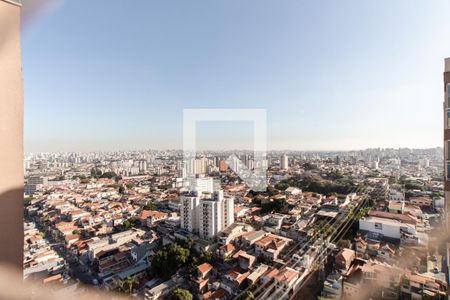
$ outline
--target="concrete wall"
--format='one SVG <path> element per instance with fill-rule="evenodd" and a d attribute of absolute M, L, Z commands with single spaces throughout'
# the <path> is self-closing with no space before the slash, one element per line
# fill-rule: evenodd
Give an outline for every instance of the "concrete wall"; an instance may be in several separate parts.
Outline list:
<path fill-rule="evenodd" d="M 23 213 L 23 100 L 21 54 L 20 39 L 20 15 L 21 7 L 12 1 L 0 0 L 0 138 L 0 255 L 0 263 L 9 263 L 22 268 L 23 252 L 23 223 L 22 219 Z"/>

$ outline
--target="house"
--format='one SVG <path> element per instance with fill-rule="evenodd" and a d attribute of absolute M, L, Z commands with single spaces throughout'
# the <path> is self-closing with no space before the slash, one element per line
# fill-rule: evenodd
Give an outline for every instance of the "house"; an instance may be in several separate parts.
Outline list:
<path fill-rule="evenodd" d="M 247 247 L 253 245 L 256 241 L 260 239 L 266 235 L 266 232 L 262 230 L 258 230 L 260 231 L 250 231 L 245 233 L 240 236 L 241 244 L 245 247 Z"/>
<path fill-rule="evenodd" d="M 235 206 L 234 209 L 234 214 L 236 219 L 243 217 L 246 215 L 247 211 L 249 211 L 249 209 L 247 207 L 243 206 Z"/>
<path fill-rule="evenodd" d="M 246 251 L 240 250 L 235 255 L 234 253 L 233 258 L 237 259 L 240 267 L 244 270 L 247 270 L 251 268 L 255 262 L 256 261 L 256 257 L 247 253 Z"/>
<path fill-rule="evenodd" d="M 379 299 L 383 298 L 388 299 L 399 299 L 398 288 L 402 271 L 403 270 L 388 264 L 375 261 L 361 259 L 357 258 L 344 276 L 343 285 L 343 295 L 344 299 L 367 298 L 374 298 Z"/>
<path fill-rule="evenodd" d="M 359 236 L 355 238 L 355 244 L 356 254 L 360 256 L 366 253 L 367 247 L 367 242 L 361 237 Z"/>
<path fill-rule="evenodd" d="M 268 234 L 254 242 L 255 252 L 257 255 L 261 255 L 267 259 L 272 260 L 277 259 L 280 252 L 293 240 L 272 234 Z"/>
<path fill-rule="evenodd" d="M 283 267 L 274 277 L 274 281 L 276 286 L 276 290 L 279 291 L 281 295 L 285 295 L 288 291 L 295 292 L 295 287 L 294 285 L 297 280 L 299 277 L 300 273 L 296 270 L 289 267 Z"/>
<path fill-rule="evenodd" d="M 261 264 L 247 277 L 247 281 L 249 282 L 249 285 L 252 285 L 258 282 L 259 279 L 266 273 L 269 268 L 269 266 L 265 264 Z"/>
<path fill-rule="evenodd" d="M 396 252 L 396 246 L 390 243 L 385 243 L 381 245 L 377 253 L 377 257 L 381 258 L 389 262 L 394 260 Z"/>
<path fill-rule="evenodd" d="M 208 277 L 211 273 L 212 269 L 213 271 L 213 267 L 211 264 L 207 263 L 203 263 L 197 267 L 197 271 L 199 278 L 204 279 Z"/>
<path fill-rule="evenodd" d="M 297 195 L 302 193 L 302 190 L 298 188 L 294 187 L 288 187 L 285 191 L 286 194 L 291 195 Z"/>
<path fill-rule="evenodd" d="M 219 247 L 218 251 L 218 255 L 223 259 L 225 259 L 231 255 L 235 250 L 236 249 L 234 245 L 232 244 L 227 244 L 220 247 Z"/>
<path fill-rule="evenodd" d="M 231 294 L 234 294 L 235 292 L 243 287 L 245 281 L 250 274 L 250 272 L 248 271 L 242 270 L 241 268 L 237 267 L 228 271 L 223 277 L 223 281 L 220 285 Z"/>
<path fill-rule="evenodd" d="M 206 300 L 226 300 L 231 299 L 231 293 L 230 293 L 226 290 L 223 288 L 218 288 L 218 289 L 213 291 L 209 291 L 202 295 L 203 299 Z"/>
<path fill-rule="evenodd" d="M 433 202 L 431 197 L 427 196 L 419 196 L 415 197 L 410 197 L 409 200 L 410 203 L 415 205 L 422 206 L 431 206 Z"/>
<path fill-rule="evenodd" d="M 404 193 L 400 192 L 396 190 L 391 189 L 389 192 L 389 200 L 398 201 L 404 201 L 405 199 Z"/>
<path fill-rule="evenodd" d="M 177 278 L 173 278 L 156 286 L 151 288 L 147 288 L 145 292 L 145 300 L 152 300 L 163 299 L 166 297 L 181 284 L 180 280 Z"/>
<path fill-rule="evenodd" d="M 402 295 L 407 296 L 411 299 L 446 299 L 446 283 L 438 279 L 421 274 L 419 274 L 412 272 L 406 272 L 402 278 L 401 283 L 401 289 Z"/>
<path fill-rule="evenodd" d="M 168 218 L 168 214 L 163 212 L 151 210 L 143 210 L 139 215 L 139 220 L 140 218 L 142 224 L 146 224 L 147 227 L 151 227 L 155 225 L 158 221 L 164 220 Z"/>
<path fill-rule="evenodd" d="M 80 209 L 76 209 L 68 213 L 67 215 L 70 221 L 76 221 L 82 218 L 88 217 L 92 214 L 90 213 Z"/>
<path fill-rule="evenodd" d="M 80 239 L 80 235 L 78 234 L 68 234 L 70 235 L 66 235 L 65 238 L 66 247 L 69 248 L 72 244 L 76 242 Z"/>
<path fill-rule="evenodd" d="M 232 241 L 234 240 L 248 230 L 250 226 L 242 224 L 243 223 L 234 223 L 229 226 L 218 233 L 217 237 L 220 245 L 224 245 L 228 244 Z"/>
<path fill-rule="evenodd" d="M 55 225 L 55 235 L 59 235 L 59 236 L 63 237 L 66 235 L 72 234 L 74 230 L 78 229 L 77 228 L 74 224 L 74 222 L 60 222 Z"/>
<path fill-rule="evenodd" d="M 343 248 L 336 256 L 335 259 L 336 268 L 340 270 L 344 273 L 346 273 L 349 268 L 350 268 L 351 264 L 356 257 L 356 252 L 353 250 L 347 248 Z"/>

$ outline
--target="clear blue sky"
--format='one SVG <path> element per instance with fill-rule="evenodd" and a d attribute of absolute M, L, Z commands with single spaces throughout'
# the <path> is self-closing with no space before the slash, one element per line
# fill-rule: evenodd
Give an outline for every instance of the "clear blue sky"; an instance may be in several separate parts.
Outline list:
<path fill-rule="evenodd" d="M 266 108 L 268 117 L 268 146 L 272 149 L 329 150 L 360 149 L 370 147 L 432 147 L 441 145 L 443 86 L 442 82 L 443 58 L 450 55 L 450 1 L 379 0 L 375 1 L 223 0 L 162 0 L 158 1 L 136 0 L 82 0 L 57 2 L 49 13 L 30 17 L 32 0 L 25 2 L 23 33 L 23 69 L 25 88 L 25 151 L 48 151 L 182 148 L 182 113 L 184 108 Z M 240 135 L 252 136 L 248 128 L 240 129 L 241 124 L 218 126 L 202 131 L 203 144 L 211 138 L 211 148 L 239 148 L 248 145 Z"/>

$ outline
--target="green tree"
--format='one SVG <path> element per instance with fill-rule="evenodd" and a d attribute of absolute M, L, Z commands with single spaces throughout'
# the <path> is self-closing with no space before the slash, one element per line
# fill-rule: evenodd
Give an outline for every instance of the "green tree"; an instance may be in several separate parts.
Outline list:
<path fill-rule="evenodd" d="M 124 185 L 128 188 L 126 189 L 131 189 L 135 187 L 135 184 L 133 183 L 127 183 Z"/>
<path fill-rule="evenodd" d="M 126 283 L 128 287 L 128 291 L 130 295 L 131 294 L 135 285 L 139 283 L 139 281 L 136 275 L 132 276 L 131 276 L 126 279 Z"/>
<path fill-rule="evenodd" d="M 125 192 L 125 187 L 122 185 L 121 185 L 118 190 L 119 194 L 124 194 Z"/>
<path fill-rule="evenodd" d="M 112 171 L 107 171 L 109 172 L 106 172 L 102 174 L 101 174 L 100 178 L 106 178 L 111 179 L 117 177 L 117 174 L 116 173 Z"/>
<path fill-rule="evenodd" d="M 157 208 L 156 204 L 152 201 L 148 201 L 143 208 L 146 210 L 156 210 Z"/>
<path fill-rule="evenodd" d="M 285 213 L 288 211 L 289 207 L 289 205 L 285 199 L 280 199 L 282 200 L 276 200 L 265 203 L 261 206 L 262 208 L 262 213 L 269 213 L 274 212 L 281 213 Z"/>
<path fill-rule="evenodd" d="M 286 182 L 280 182 L 276 184 L 275 187 L 277 189 L 281 191 L 285 191 L 289 186 Z"/>
<path fill-rule="evenodd" d="M 190 257 L 190 249 L 185 248 L 181 246 L 176 243 L 171 244 L 156 252 L 156 253 L 152 260 L 152 268 L 155 274 L 165 280 L 169 279 L 182 267 L 186 266 Z"/>
<path fill-rule="evenodd" d="M 193 298 L 192 294 L 187 290 L 186 289 L 178 288 L 171 293 L 170 300 L 192 300 Z"/>

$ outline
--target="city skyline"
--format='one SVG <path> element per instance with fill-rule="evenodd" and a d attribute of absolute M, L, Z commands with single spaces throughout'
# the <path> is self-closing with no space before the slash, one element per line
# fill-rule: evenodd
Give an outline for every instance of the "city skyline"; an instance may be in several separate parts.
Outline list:
<path fill-rule="evenodd" d="M 169 4 L 136 2 L 132 7 L 119 1 L 109 2 L 107 12 L 102 2 L 60 2 L 59 6 L 36 22 L 23 21 L 23 63 L 25 98 L 25 150 L 29 152 L 50 151 L 104 151 L 124 149 L 182 149 L 182 114 L 184 108 L 267 108 L 268 149 L 331 151 L 393 147 L 427 148 L 441 146 L 442 115 L 440 109 L 442 85 L 442 61 L 450 52 L 450 41 L 441 37 L 450 34 L 450 23 L 445 12 L 450 9 L 450 3 L 439 1 L 431 3 L 416 2 L 405 10 L 406 1 L 384 1 L 371 4 L 350 1 L 346 3 L 311 4 L 287 2 L 283 5 L 266 2 L 249 2 L 239 5 L 223 1 Z M 203 141 L 221 148 L 230 144 L 237 148 L 245 148 L 250 133 L 242 123 L 240 127 L 216 126 L 215 130 L 203 130 Z M 31 1 L 24 1 L 24 16 Z"/>
<path fill-rule="evenodd" d="M 276 2 L 268 0 L 128 1 L 0 0 L 0 66 L 0 89 L 3 143 L 0 159 L 3 172 L 0 190 L 1 234 L 0 267 L 0 298 L 40 298 L 178 300 L 208 299 L 235 300 L 268 299 L 448 299 L 450 277 L 450 56 L 450 20 L 447 16 L 450 5 L 443 0 L 429 1 L 409 0 L 366 2 L 351 0 L 327 3 L 289 0 Z"/>

